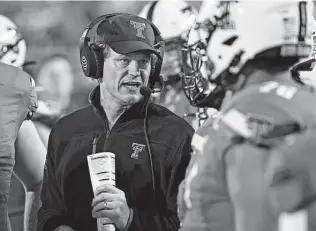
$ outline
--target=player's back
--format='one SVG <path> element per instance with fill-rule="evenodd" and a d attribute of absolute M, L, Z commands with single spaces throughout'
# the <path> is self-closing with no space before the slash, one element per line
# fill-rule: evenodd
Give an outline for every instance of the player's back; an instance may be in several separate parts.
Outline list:
<path fill-rule="evenodd" d="M 258 85 L 253 85 L 234 95 L 230 102 L 222 108 L 221 122 L 219 122 L 219 129 L 216 136 L 219 141 L 216 145 L 221 142 L 228 141 L 226 145 L 230 150 L 216 147 L 214 153 L 218 156 L 213 159 L 202 162 L 217 162 L 218 172 L 218 180 L 222 181 L 224 178 L 225 184 L 218 184 L 223 190 L 228 189 L 227 194 L 233 202 L 235 210 L 235 221 L 240 230 L 261 230 L 262 226 L 270 230 L 276 230 L 278 223 L 278 213 L 265 190 L 263 180 L 265 172 L 266 158 L 275 147 L 286 145 L 286 142 L 290 139 L 283 139 L 291 134 L 297 134 L 307 129 L 316 129 L 316 115 L 315 104 L 316 94 L 312 87 L 306 86 L 293 81 L 289 81 L 290 76 L 283 75 L 284 79 L 266 82 Z M 231 137 L 239 136 L 247 139 L 234 143 L 227 133 L 232 134 Z"/>
<path fill-rule="evenodd" d="M 295 132 L 299 128 L 311 127 L 316 127 L 316 113 L 314 107 L 316 96 L 312 88 L 307 87 L 291 81 L 273 81 L 251 86 L 234 95 L 230 101 L 225 104 L 216 120 L 212 123 L 205 123 L 201 129 L 208 131 L 208 135 L 203 138 L 207 139 L 203 147 L 203 154 L 199 157 L 197 165 L 192 173 L 194 176 L 190 183 L 190 201 L 191 205 L 183 224 L 181 231 L 194 230 L 211 230 L 230 231 L 235 229 L 234 224 L 235 224 L 234 211 L 231 201 L 232 192 L 229 192 L 229 188 L 227 180 L 229 155 L 238 157 L 245 152 L 252 153 L 254 157 L 256 151 L 261 158 L 265 156 L 269 149 L 257 147 L 255 143 L 245 142 L 238 145 L 237 140 L 234 145 L 231 138 L 237 135 L 253 138 L 253 132 L 268 133 L 276 127 L 280 128 L 279 135 L 283 132 L 288 133 Z M 264 218 L 257 216 L 258 220 L 266 223 L 270 221 L 271 226 L 266 228 L 272 231 L 277 221 L 277 216 L 268 208 Z M 258 160 L 258 166 L 254 163 L 242 167 L 247 170 L 241 174 L 251 175 L 253 171 L 260 171 L 261 166 L 264 166 L 263 159 Z M 254 228 L 258 222 L 253 221 Z M 292 126 L 297 123 L 299 126 Z M 277 140 L 273 138 L 273 143 Z M 248 189 L 244 188 L 241 191 Z"/>
<path fill-rule="evenodd" d="M 245 114 L 252 114 L 270 117 L 273 121 L 274 124 L 284 124 L 288 122 L 295 121 L 304 126 L 314 126 L 316 118 L 316 111 L 315 107 L 316 93 L 313 87 L 306 86 L 293 81 L 285 81 L 275 80 L 256 85 L 251 86 L 235 94 L 233 98 L 222 108 L 221 113 L 224 114 L 233 108 Z"/>

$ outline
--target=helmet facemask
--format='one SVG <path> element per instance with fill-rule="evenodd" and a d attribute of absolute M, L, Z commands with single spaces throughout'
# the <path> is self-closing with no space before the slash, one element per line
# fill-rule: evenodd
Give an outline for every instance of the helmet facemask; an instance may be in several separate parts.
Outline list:
<path fill-rule="evenodd" d="M 197 33 L 197 41 L 190 44 L 184 44 L 183 55 L 183 60 L 184 68 L 182 76 L 183 91 L 190 102 L 192 106 L 199 107 L 208 107 L 219 108 L 221 104 L 223 98 L 225 94 L 224 90 L 220 83 L 211 79 L 211 75 L 214 68 L 214 65 L 206 54 L 206 50 L 208 42 L 216 26 L 207 20 L 202 23 L 197 23 L 193 29 L 193 33 Z"/>

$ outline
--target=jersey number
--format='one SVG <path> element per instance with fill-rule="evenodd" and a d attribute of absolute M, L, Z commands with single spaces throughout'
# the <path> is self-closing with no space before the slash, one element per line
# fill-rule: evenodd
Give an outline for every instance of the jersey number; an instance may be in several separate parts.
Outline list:
<path fill-rule="evenodd" d="M 274 91 L 275 91 L 275 94 L 285 99 L 290 100 L 292 99 L 297 92 L 298 91 L 296 87 L 284 85 L 282 85 L 277 82 L 272 81 L 266 83 L 262 86 L 259 88 L 259 92 L 264 93 L 268 93 Z"/>

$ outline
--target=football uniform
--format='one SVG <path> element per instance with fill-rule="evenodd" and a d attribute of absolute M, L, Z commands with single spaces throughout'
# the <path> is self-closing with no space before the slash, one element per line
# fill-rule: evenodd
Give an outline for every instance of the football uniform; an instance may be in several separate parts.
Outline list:
<path fill-rule="evenodd" d="M 191 146 L 192 150 L 191 157 L 189 164 L 186 170 L 186 174 L 184 179 L 179 186 L 179 190 L 177 199 L 178 211 L 178 216 L 181 222 L 182 222 L 185 216 L 185 214 L 188 209 L 188 204 L 191 204 L 188 201 L 190 194 L 190 189 L 189 187 L 193 177 L 195 176 L 196 172 L 196 167 L 194 167 L 197 160 L 201 154 L 203 147 L 208 140 L 208 129 L 211 125 L 214 117 L 210 117 L 195 133 L 193 137 L 191 142 Z"/>
<path fill-rule="evenodd" d="M 316 113 L 314 108 L 315 96 L 313 88 L 306 87 L 293 82 L 272 81 L 257 85 L 253 85 L 234 95 L 232 99 L 225 105 L 213 123 L 207 123 L 200 128 L 207 132 L 206 140 L 203 144 L 201 154 L 188 174 L 192 178 L 186 186 L 184 200 L 188 208 L 182 223 L 181 231 L 194 230 L 231 231 L 236 230 L 274 230 L 278 219 L 278 213 L 268 195 L 264 182 L 265 167 L 270 150 L 291 141 L 290 136 L 299 134 L 309 128 L 314 128 L 316 124 Z M 251 220 L 247 222 L 247 227 L 237 221 L 247 219 L 242 212 L 238 211 L 239 207 L 245 208 L 251 215 Z M 289 76 L 284 76 L 284 79 L 289 79 Z"/>
<path fill-rule="evenodd" d="M 279 147 L 272 152 L 268 161 L 267 167 L 266 180 L 269 188 L 269 192 L 274 199 L 275 206 L 279 211 L 281 213 L 285 212 L 290 213 L 305 209 L 305 211 L 300 211 L 299 215 L 308 212 L 308 222 L 309 230 L 315 230 L 316 226 L 315 220 L 316 212 L 315 204 L 316 196 L 316 169 L 315 171 L 316 157 L 315 153 L 316 147 L 316 133 L 312 130 L 307 130 L 307 131 L 296 137 L 288 145 Z"/>
<path fill-rule="evenodd" d="M 37 107 L 37 100 L 35 92 L 35 87 L 34 80 L 27 74 L 18 68 L 5 64 L 0 62 L 0 118 L 0 208 L 0 230 L 7 230 L 7 214 L 8 212 L 7 203 L 13 169 L 15 162 L 15 153 L 14 144 L 20 127 L 23 121 L 26 119 L 29 112 L 34 112 Z"/>

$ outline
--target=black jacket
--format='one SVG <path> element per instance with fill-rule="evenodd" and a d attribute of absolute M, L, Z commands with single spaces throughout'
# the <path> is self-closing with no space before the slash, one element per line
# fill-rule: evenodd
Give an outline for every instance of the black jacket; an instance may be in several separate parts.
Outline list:
<path fill-rule="evenodd" d="M 52 130 L 49 140 L 42 196 L 42 205 L 38 214 L 38 231 L 53 231 L 58 225 L 69 225 L 76 231 L 97 231 L 96 219 L 92 218 L 91 211 L 91 204 L 93 197 L 93 192 L 89 174 L 86 156 L 92 154 L 93 140 L 97 137 L 96 152 L 108 151 L 116 154 L 116 187 L 124 191 L 129 207 L 133 209 L 133 217 L 128 231 L 178 230 L 179 226 L 176 202 L 178 187 L 184 176 L 186 168 L 189 162 L 191 149 L 190 144 L 194 130 L 183 120 L 165 108 L 150 102 L 148 108 L 148 132 L 153 159 L 156 189 L 156 204 L 154 206 L 152 180 L 149 158 L 147 148 L 140 152 L 138 158 L 130 158 L 133 152 L 132 143 L 146 145 L 143 125 L 144 121 L 145 109 L 143 101 L 134 105 L 122 114 L 111 130 L 109 131 L 105 113 L 100 104 L 99 86 L 90 94 L 90 105 L 72 113 L 59 120 Z"/>

